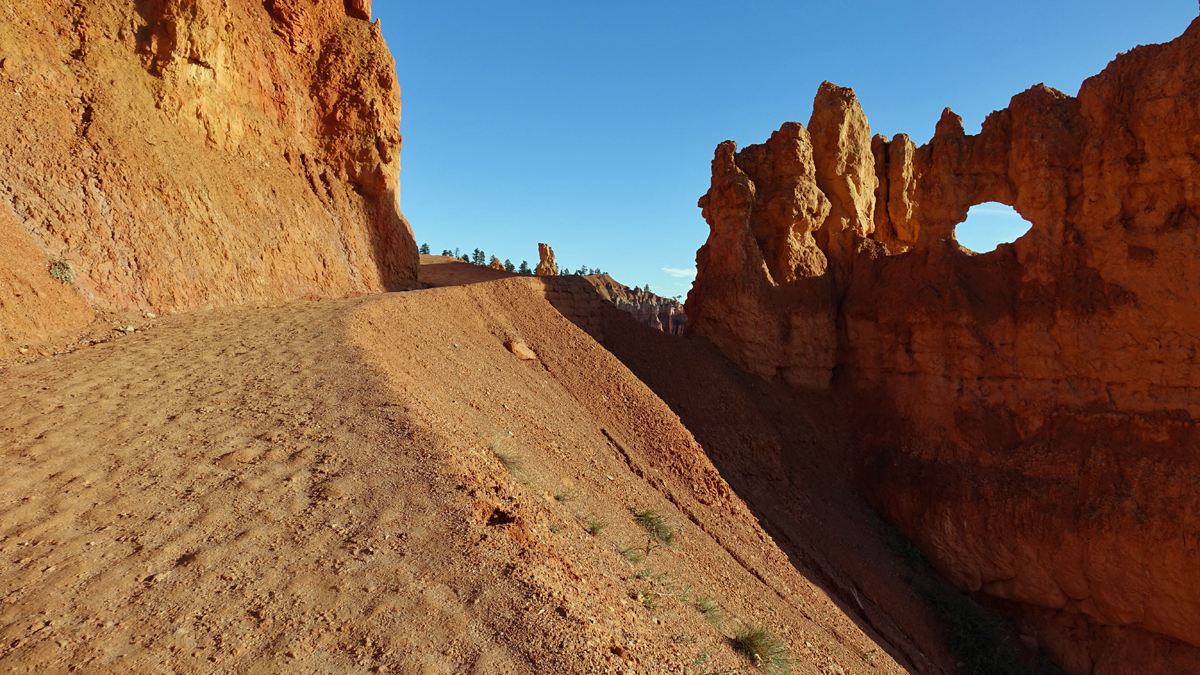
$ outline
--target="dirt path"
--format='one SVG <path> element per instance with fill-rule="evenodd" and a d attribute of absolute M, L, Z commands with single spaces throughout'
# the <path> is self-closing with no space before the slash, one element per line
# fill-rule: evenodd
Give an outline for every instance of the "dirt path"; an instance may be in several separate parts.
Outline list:
<path fill-rule="evenodd" d="M 788 642 L 798 673 L 903 672 L 855 619 L 795 570 L 712 466 L 677 416 L 610 354 L 551 308 L 526 278 L 343 301 L 213 311 L 167 318 L 143 333 L 0 370 L 0 672 L 268 673 L 645 673 L 732 672 L 749 666 L 728 639 L 742 623 L 764 623 Z M 620 551 L 649 541 L 630 513 L 634 507 L 667 515 L 678 538 L 672 546 L 652 546 L 649 559 L 634 565 Z M 503 345 L 524 342 L 538 357 L 522 361 Z M 700 599 L 713 599 L 719 610 L 698 612 Z"/>

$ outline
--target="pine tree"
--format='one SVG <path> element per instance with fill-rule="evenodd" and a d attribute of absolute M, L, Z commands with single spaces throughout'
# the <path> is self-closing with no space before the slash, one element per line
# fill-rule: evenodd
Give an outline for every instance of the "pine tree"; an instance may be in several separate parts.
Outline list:
<path fill-rule="evenodd" d="M 505 271 L 510 273 L 514 272 L 516 268 L 513 264 L 509 258 L 504 261 L 504 267 Z"/>
<path fill-rule="evenodd" d="M 487 258 L 485 252 L 481 249 L 477 248 L 473 251 L 471 263 L 472 262 L 477 265 L 484 266 L 488 264 Z"/>
<path fill-rule="evenodd" d="M 454 252 L 447 249 L 442 250 L 442 255 L 445 256 L 450 257 L 454 257 Z"/>
<path fill-rule="evenodd" d="M 422 254 L 430 254 L 431 250 L 429 245 L 426 243 L 421 245 L 419 252 Z"/>
<path fill-rule="evenodd" d="M 530 268 L 527 261 L 523 260 L 520 265 L 518 269 L 518 274 L 527 275 L 533 274 L 533 272 Z"/>

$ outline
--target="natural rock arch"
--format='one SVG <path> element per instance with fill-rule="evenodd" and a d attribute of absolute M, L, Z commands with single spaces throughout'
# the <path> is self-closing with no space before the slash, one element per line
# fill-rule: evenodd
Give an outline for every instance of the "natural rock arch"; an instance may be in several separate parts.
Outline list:
<path fill-rule="evenodd" d="M 1038 84 L 987 117 L 978 135 L 967 135 L 958 116 L 946 109 L 929 144 L 918 147 L 905 135 L 872 138 L 852 90 L 822 84 L 808 128 L 790 122 L 761 147 L 718 146 L 711 186 L 699 203 L 712 232 L 697 256 L 698 276 L 685 306 L 689 336 L 704 337 L 749 371 L 804 387 L 831 388 L 846 410 L 845 423 L 863 491 L 958 587 L 1012 601 L 1011 612 L 1067 672 L 1200 672 L 1200 547 L 1200 455 L 1200 316 L 1200 69 L 1200 19 L 1172 43 L 1134 48 L 1084 83 L 1076 98 Z M 981 256 L 962 250 L 953 235 L 973 204 L 1009 204 L 1033 225 L 1011 245 Z M 873 185 L 873 194 L 848 188 Z"/>
<path fill-rule="evenodd" d="M 965 248 L 975 253 L 989 253 L 1001 245 L 1013 243 L 1032 228 L 1032 223 L 1022 218 L 1018 212 L 1010 206 L 996 202 L 985 202 L 969 207 L 967 219 L 956 225 L 954 235 L 957 242 Z"/>

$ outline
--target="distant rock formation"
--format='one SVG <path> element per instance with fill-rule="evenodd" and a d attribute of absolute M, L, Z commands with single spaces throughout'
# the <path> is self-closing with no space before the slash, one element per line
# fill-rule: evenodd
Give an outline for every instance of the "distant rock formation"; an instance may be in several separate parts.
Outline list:
<path fill-rule="evenodd" d="M 1200 673 L 1200 378 L 1200 68 L 1200 20 L 1169 44 L 1136 47 L 1083 84 L 1076 98 L 1039 84 L 1013 98 L 1009 107 L 988 116 L 979 135 L 966 135 L 960 118 L 946 109 L 929 144 L 918 147 L 905 135 L 873 138 L 853 91 L 825 83 L 820 89 L 809 126 L 788 122 L 766 142 L 739 151 L 728 141 L 716 149 L 711 189 L 699 202 L 712 233 L 697 255 L 698 277 L 687 301 L 688 335 L 706 337 L 747 370 L 799 386 L 834 389 L 845 400 L 851 438 L 859 448 L 863 490 L 958 587 L 1002 599 L 1025 630 L 1069 673 Z M 1033 225 L 1017 242 L 977 256 L 957 244 L 954 231 L 972 205 L 992 201 L 1010 205 Z"/>
<path fill-rule="evenodd" d="M 377 25 L 369 23 L 369 0 L 161 0 L 139 3 L 89 0 L 75 3 L 14 3 L 0 29 L 0 132 L 0 238 L 17 242 L 9 251 L 21 259 L 0 269 L 0 343 L 34 341 L 90 321 L 91 308 L 168 312 L 235 303 L 341 296 L 404 287 L 416 279 L 418 254 L 410 229 L 398 207 L 400 96 L 393 63 Z M 41 278 L 49 257 L 68 259 L 75 278 L 69 286 Z"/>
<path fill-rule="evenodd" d="M 630 288 L 619 283 L 605 272 L 604 274 L 583 276 L 596 290 L 600 296 L 620 309 L 633 315 L 639 322 L 656 329 L 675 335 L 682 335 L 687 319 L 682 306 L 678 301 L 668 298 L 664 298 L 638 288 Z"/>
<path fill-rule="evenodd" d="M 559 270 L 555 260 L 553 249 L 549 245 L 542 243 L 538 243 L 539 257 L 539 263 L 536 269 L 536 276 L 559 276 Z"/>
<path fill-rule="evenodd" d="M 489 267 L 493 269 L 501 271 L 505 271 L 504 265 L 498 258 L 493 256 L 490 262 Z"/>

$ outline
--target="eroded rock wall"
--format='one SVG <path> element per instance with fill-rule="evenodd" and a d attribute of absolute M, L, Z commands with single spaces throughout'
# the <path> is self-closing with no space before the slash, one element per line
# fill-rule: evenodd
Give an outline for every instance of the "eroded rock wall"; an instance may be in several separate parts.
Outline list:
<path fill-rule="evenodd" d="M 80 322 L 80 301 L 110 310 L 139 309 L 167 312 L 234 303 L 348 295 L 404 286 L 416 278 L 417 254 L 411 231 L 398 207 L 400 97 L 393 62 L 365 0 L 141 0 L 137 2 L 52 0 L 38 3 L 7 3 L 0 14 L 0 112 L 10 123 L 0 125 L 0 205 L 28 241 L 20 249 L 24 266 L 42 267 L 46 256 L 66 256 L 72 263 L 77 302 L 47 298 L 41 310 L 53 325 L 38 330 L 68 329 Z M 4 303 L 0 308 L 5 343 L 38 338 L 29 328 L 28 304 Z"/>
<path fill-rule="evenodd" d="M 674 335 L 681 335 L 688 320 L 679 301 L 659 296 L 642 288 L 630 288 L 618 282 L 607 273 L 595 275 L 589 275 L 582 277 L 592 285 L 600 296 L 623 311 L 632 315 L 637 321 L 652 328 Z"/>
<path fill-rule="evenodd" d="M 689 333 L 709 338 L 735 360 L 760 375 L 818 387 L 833 384 L 862 457 L 859 476 L 865 492 L 958 586 L 1009 602 L 1014 617 L 1070 673 L 1196 672 L 1200 667 L 1200 426 L 1200 262 L 1200 22 L 1195 24 L 1169 44 L 1139 47 L 1117 58 L 1073 97 L 1041 85 L 1015 96 L 1007 109 L 989 115 L 978 135 L 966 135 L 959 117 L 946 110 L 930 143 L 918 148 L 905 136 L 870 139 L 864 160 L 865 117 L 827 101 L 841 89 L 823 85 L 809 129 L 815 175 L 779 167 L 755 170 L 773 141 L 737 152 L 730 142 L 717 147 L 711 191 L 699 202 L 713 232 L 697 257 L 700 275 L 688 300 Z M 1028 235 L 980 256 L 958 246 L 953 233 L 972 205 L 990 201 L 1011 205 L 1033 225 Z M 795 181 L 795 196 L 816 189 L 832 205 L 825 219 L 769 218 L 762 195 Z M 828 263 L 776 272 L 777 250 L 813 228 L 815 244 L 797 242 L 810 259 Z M 799 125 L 788 124 L 786 133 L 803 140 Z"/>

